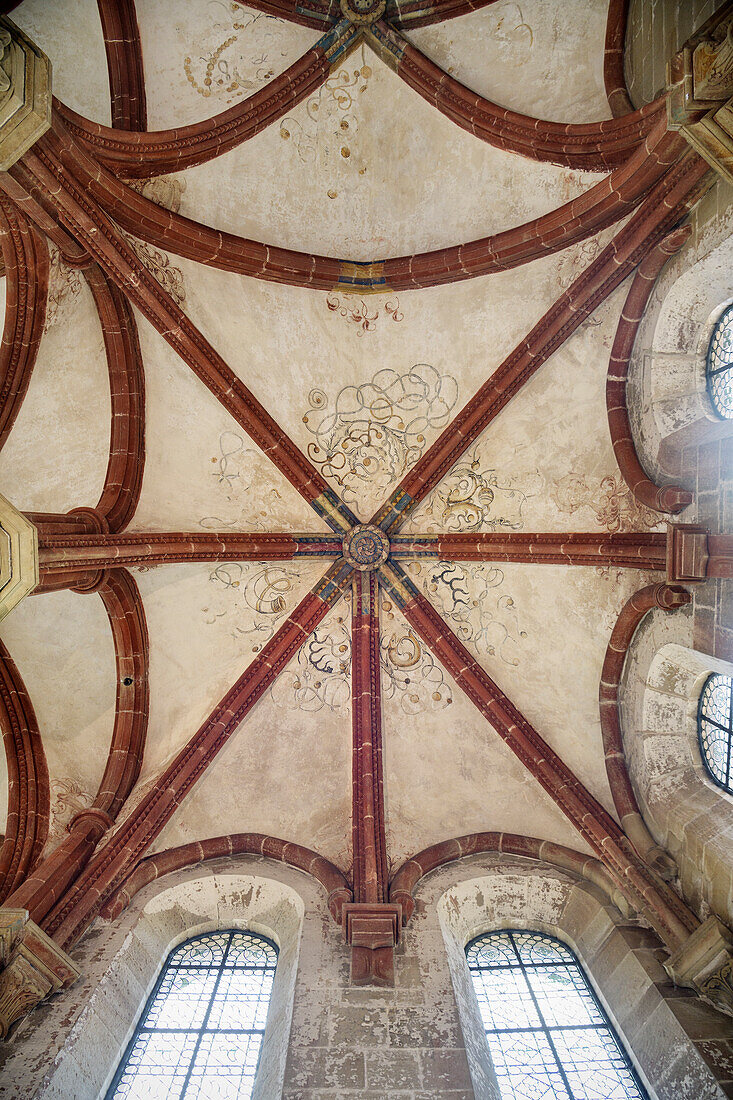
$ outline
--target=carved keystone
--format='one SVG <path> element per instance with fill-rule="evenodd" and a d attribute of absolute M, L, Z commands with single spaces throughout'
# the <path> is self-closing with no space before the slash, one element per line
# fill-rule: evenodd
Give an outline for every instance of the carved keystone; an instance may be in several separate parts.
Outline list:
<path fill-rule="evenodd" d="M 346 941 L 352 947 L 351 968 L 351 982 L 355 985 L 369 985 L 394 986 L 394 969 L 393 948 L 398 943 L 402 917 L 401 905 L 393 903 L 345 903 L 342 912 L 342 920 Z"/>
<path fill-rule="evenodd" d="M 30 919 L 27 911 L 22 909 L 0 909 L 0 1022 L 0 1038 L 5 1038 L 13 1024 L 26 1015 L 44 999 L 63 988 L 70 986 L 81 973 L 68 955 Z"/>
<path fill-rule="evenodd" d="M 8 17 L 0 16 L 0 170 L 7 171 L 51 126 L 51 62 Z"/>
<path fill-rule="evenodd" d="M 33 590 L 39 582 L 38 547 L 38 538 L 35 526 L 5 498 L 0 494 L 0 621 L 19 603 L 22 598 Z"/>

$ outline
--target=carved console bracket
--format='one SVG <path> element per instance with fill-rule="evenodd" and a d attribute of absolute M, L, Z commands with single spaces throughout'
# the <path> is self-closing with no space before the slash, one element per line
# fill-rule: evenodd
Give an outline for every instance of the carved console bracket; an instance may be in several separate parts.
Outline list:
<path fill-rule="evenodd" d="M 39 584 L 39 574 L 38 535 L 35 526 L 5 498 L 0 494 L 0 621 L 29 593 Z"/>
<path fill-rule="evenodd" d="M 703 922 L 682 946 L 663 965 L 676 984 L 693 988 L 703 1000 L 727 1015 L 733 1015 L 733 933 L 714 915 Z"/>
<path fill-rule="evenodd" d="M 0 170 L 7 171 L 51 126 L 51 62 L 8 17 L 0 16 Z"/>
<path fill-rule="evenodd" d="M 342 912 L 342 920 L 346 941 L 351 947 L 351 982 L 355 985 L 365 985 L 394 986 L 394 964 L 393 951 L 398 942 L 402 920 L 402 906 L 397 903 L 345 903 Z"/>
<path fill-rule="evenodd" d="M 5 1038 L 13 1024 L 25 1016 L 47 997 L 70 985 L 79 977 L 80 971 L 67 954 L 30 919 L 26 909 L 2 908 L 0 915 L 0 1038 Z"/>
<path fill-rule="evenodd" d="M 667 107 L 669 128 L 680 131 L 688 142 L 726 179 L 733 184 L 733 3 L 729 2 L 722 7 L 685 45 L 667 64 Z"/>

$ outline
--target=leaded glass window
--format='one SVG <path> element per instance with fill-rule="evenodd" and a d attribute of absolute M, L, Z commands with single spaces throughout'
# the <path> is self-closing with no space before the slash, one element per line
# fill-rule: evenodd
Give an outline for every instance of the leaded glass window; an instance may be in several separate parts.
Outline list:
<path fill-rule="evenodd" d="M 701 693 L 698 711 L 698 730 L 701 753 L 704 764 L 714 782 L 733 794 L 733 776 L 731 772 L 731 743 L 733 739 L 733 678 L 719 674 L 713 674 L 706 680 Z"/>
<path fill-rule="evenodd" d="M 707 358 L 707 381 L 710 398 L 717 413 L 724 418 L 733 418 L 733 304 L 725 310 L 715 327 L 710 341 Z"/>
<path fill-rule="evenodd" d="M 514 930 L 489 933 L 473 940 L 465 951 L 478 1001 L 502 1100 L 648 1100 L 645 1093 L 619 1041 L 574 954 L 562 942 L 541 933 Z"/>
<path fill-rule="evenodd" d="M 202 935 L 183 943 L 170 954 L 148 1002 L 107 1095 L 108 1100 L 249 1100 L 253 1091 L 277 961 L 277 948 L 268 940 L 254 933 L 231 930 Z"/>

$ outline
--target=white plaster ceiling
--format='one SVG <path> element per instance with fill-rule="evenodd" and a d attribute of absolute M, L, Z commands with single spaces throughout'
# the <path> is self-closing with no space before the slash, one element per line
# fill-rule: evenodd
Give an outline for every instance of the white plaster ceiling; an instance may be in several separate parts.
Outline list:
<path fill-rule="evenodd" d="M 281 123 L 213 162 L 143 186 L 147 196 L 190 217 L 270 243 L 357 259 L 378 258 L 475 239 L 552 210 L 590 187 L 599 176 L 536 163 L 491 148 L 454 126 L 403 84 L 376 56 L 361 47 L 344 62 L 344 75 Z M 324 473 L 364 519 L 610 236 L 607 232 L 574 248 L 508 272 L 439 288 L 366 298 L 269 285 L 147 250 L 147 263 L 167 270 L 182 308 L 293 439 L 316 462 L 324 432 L 348 432 L 346 387 L 396 395 L 410 371 L 424 393 L 419 441 L 396 397 L 390 454 L 374 445 L 370 477 Z M 350 861 L 351 726 L 347 671 L 350 654 L 349 607 L 342 600 L 320 627 L 323 650 L 295 658 L 281 682 L 259 702 L 157 841 L 158 848 L 235 831 L 263 831 L 313 847 L 345 867 Z M 532 566 L 462 566 L 472 602 L 467 621 L 446 599 L 450 578 L 434 582 L 429 562 L 416 577 L 500 685 L 605 806 L 611 808 L 598 727 L 597 689 L 601 663 L 615 617 L 629 594 L 649 580 L 641 573 Z M 574 830 L 450 680 L 415 643 L 399 613 L 382 607 L 385 779 L 389 855 L 393 863 L 430 843 L 471 830 L 504 828 L 584 847 Z M 608 353 L 623 299 L 620 289 L 592 316 L 485 432 L 465 460 L 495 495 L 480 529 L 499 521 L 516 530 L 610 530 L 649 526 L 624 491 L 608 438 L 603 391 Z M 151 636 L 151 711 L 142 785 L 187 741 L 264 641 L 326 567 L 313 563 L 244 564 L 222 571 L 200 564 L 136 571 Z M 144 319 L 137 316 L 146 373 L 147 458 L 141 501 L 131 529 L 325 530 L 322 523 Z M 1 491 L 22 508 L 57 511 L 97 502 L 108 455 L 109 389 L 99 324 L 84 280 L 54 260 L 49 321 L 26 401 L 0 460 Z M 572 0 L 549 11 L 543 0 L 501 3 L 413 34 L 416 44 L 459 79 L 503 105 L 552 119 L 587 122 L 609 116 L 602 79 L 606 0 Z M 114 660 L 104 611 L 98 597 L 65 593 L 29 598 L 3 626 L 3 639 L 16 659 L 37 710 L 54 783 L 73 779 L 91 800 L 111 732 L 114 707 Z M 290 64 L 318 38 L 317 34 L 224 2 L 137 1 L 144 53 L 149 128 L 187 123 L 223 110 Z M 110 120 L 106 65 L 95 0 L 25 0 L 12 16 L 53 59 L 55 92 L 71 107 L 101 122 Z M 449 530 L 466 523 L 446 503 L 450 477 L 416 513 L 407 531 Z M 258 584 L 281 596 L 286 611 L 254 610 L 249 595 Z M 229 38 L 210 97 L 199 92 L 208 61 Z M 416 671 L 407 685 L 403 661 Z"/>

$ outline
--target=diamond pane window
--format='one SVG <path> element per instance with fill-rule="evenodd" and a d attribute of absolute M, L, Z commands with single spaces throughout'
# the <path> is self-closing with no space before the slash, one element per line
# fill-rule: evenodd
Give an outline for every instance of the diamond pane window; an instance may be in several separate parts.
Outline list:
<path fill-rule="evenodd" d="M 707 358 L 707 381 L 710 398 L 717 413 L 725 419 L 733 418 L 733 304 L 725 310 L 715 327 L 710 341 Z"/>
<path fill-rule="evenodd" d="M 733 794 L 733 776 L 731 770 L 731 743 L 733 739 L 733 678 L 719 674 L 713 674 L 706 680 L 701 693 L 698 710 L 698 730 L 701 755 L 706 768 L 714 782 L 729 792 Z"/>
<path fill-rule="evenodd" d="M 150 997 L 106 1098 L 111 1100 L 249 1100 L 254 1086 L 277 961 L 277 949 L 270 941 L 254 933 L 229 930 L 196 937 L 172 951 Z"/>
<path fill-rule="evenodd" d="M 467 945 L 466 956 L 503 1100 L 647 1100 L 647 1096 L 574 954 L 562 942 L 540 933 L 509 930 L 482 935 Z"/>

